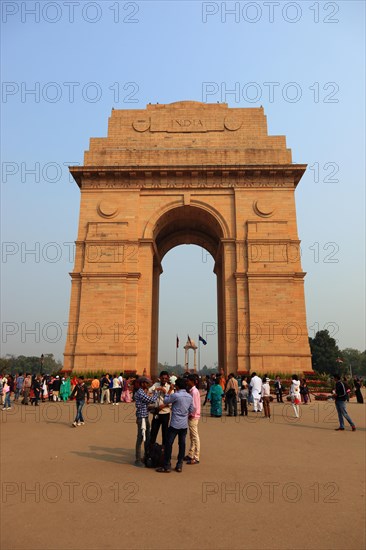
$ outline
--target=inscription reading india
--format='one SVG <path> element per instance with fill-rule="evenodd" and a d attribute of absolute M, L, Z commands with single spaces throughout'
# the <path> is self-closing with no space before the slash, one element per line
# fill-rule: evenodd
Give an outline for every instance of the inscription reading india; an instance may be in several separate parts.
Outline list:
<path fill-rule="evenodd" d="M 203 128 L 203 124 L 201 120 L 199 119 L 174 119 L 176 120 L 172 120 L 173 124 L 176 124 L 181 127 L 188 128 L 196 128 L 198 127 Z"/>

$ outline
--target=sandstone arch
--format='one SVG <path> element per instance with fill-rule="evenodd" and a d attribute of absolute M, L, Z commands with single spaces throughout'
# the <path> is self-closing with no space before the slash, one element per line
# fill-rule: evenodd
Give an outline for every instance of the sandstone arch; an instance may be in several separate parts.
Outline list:
<path fill-rule="evenodd" d="M 146 110 L 112 110 L 107 138 L 92 138 L 82 166 L 69 168 L 81 190 L 80 220 L 72 285 L 68 337 L 65 349 L 65 367 L 78 370 L 131 370 L 156 372 L 157 359 L 159 284 L 162 257 L 174 246 L 191 243 L 203 246 L 214 258 L 218 292 L 219 362 L 226 372 L 250 370 L 265 371 L 292 371 L 311 370 L 303 287 L 304 274 L 301 268 L 297 230 L 294 191 L 305 170 L 305 165 L 293 164 L 284 136 L 269 136 L 263 108 L 229 109 L 227 105 L 184 101 L 166 105 L 148 105 Z"/>

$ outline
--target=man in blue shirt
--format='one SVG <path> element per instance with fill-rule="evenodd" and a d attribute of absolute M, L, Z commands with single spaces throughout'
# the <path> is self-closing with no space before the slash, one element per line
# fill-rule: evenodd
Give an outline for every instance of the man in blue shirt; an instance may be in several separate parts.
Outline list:
<path fill-rule="evenodd" d="M 24 381 L 24 378 L 23 373 L 21 373 L 19 372 L 16 382 L 16 386 L 14 400 L 17 401 L 19 400 L 19 397 L 21 393 Z"/>
<path fill-rule="evenodd" d="M 176 392 L 165 396 L 164 399 L 164 405 L 172 404 L 171 420 L 168 430 L 164 456 L 164 466 L 155 470 L 160 473 L 170 473 L 171 469 L 171 462 L 172 448 L 176 437 L 178 434 L 178 443 L 179 451 L 177 464 L 175 470 L 182 473 L 182 468 L 185 452 L 186 439 L 188 424 L 188 415 L 195 413 L 192 396 L 186 390 L 186 380 L 182 378 L 178 378 L 175 383 L 176 388 Z"/>

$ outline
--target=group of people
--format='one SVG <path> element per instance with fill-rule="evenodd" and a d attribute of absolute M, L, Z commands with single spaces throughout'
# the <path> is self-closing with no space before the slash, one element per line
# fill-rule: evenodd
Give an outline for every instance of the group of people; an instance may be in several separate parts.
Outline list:
<path fill-rule="evenodd" d="M 162 464 L 155 470 L 159 473 L 171 473 L 171 466 L 172 448 L 175 440 L 178 436 L 178 455 L 175 469 L 178 473 L 182 472 L 184 462 L 189 465 L 200 464 L 200 442 L 198 427 L 201 411 L 201 399 L 198 387 L 198 377 L 193 374 L 180 378 L 175 379 L 174 383 L 170 383 L 168 371 L 161 371 L 158 382 L 153 383 L 148 377 L 143 376 L 138 379 L 138 388 L 134 395 L 136 410 L 137 435 L 136 444 L 135 465 L 140 468 L 148 465 L 161 426 L 162 433 L 163 452 L 161 456 Z M 186 456 L 186 438 L 188 428 L 190 436 L 190 447 Z M 142 456 L 142 446 L 144 442 L 144 456 Z M 152 414 L 152 421 L 150 425 L 149 414 Z"/>
<path fill-rule="evenodd" d="M 161 427 L 164 452 L 163 464 L 155 470 L 160 473 L 169 473 L 171 469 L 171 460 L 173 443 L 178 436 L 178 455 L 175 470 L 181 473 L 184 461 L 188 464 L 200 464 L 200 440 L 198 432 L 198 424 L 201 413 L 201 401 L 197 376 L 193 374 L 177 379 L 174 384 L 170 384 L 168 372 L 162 370 L 158 381 L 154 384 L 145 376 L 138 378 L 138 388 L 134 396 L 136 409 L 137 432 L 135 465 L 141 467 L 147 464 Z M 264 411 L 264 416 L 270 419 L 270 379 L 266 375 L 261 379 L 254 371 L 249 382 L 244 378 L 241 382 L 241 390 L 233 372 L 229 375 L 226 382 L 221 372 L 207 380 L 207 391 L 204 404 L 210 401 L 211 409 L 211 417 L 221 417 L 223 401 L 228 416 L 237 416 L 237 404 L 240 399 L 242 416 L 248 414 L 248 399 L 250 394 L 253 402 L 253 412 L 258 413 Z M 336 431 L 344 431 L 344 418 L 350 425 L 353 432 L 357 429 L 346 411 L 347 391 L 339 376 L 335 376 L 336 383 L 333 394 L 340 424 Z M 306 396 L 310 393 L 300 389 L 307 387 L 305 379 L 300 380 L 295 373 L 292 378 L 289 394 L 295 417 L 299 419 L 299 407 L 301 403 L 307 403 Z M 281 386 L 277 378 L 275 389 L 278 400 L 282 402 Z M 185 455 L 187 428 L 190 435 L 190 451 Z M 149 413 L 152 413 L 152 422 L 150 426 Z M 144 457 L 142 457 L 142 445 L 144 441 Z"/>
<path fill-rule="evenodd" d="M 179 449 L 177 471 L 181 471 L 184 459 L 188 464 L 198 464 L 200 460 L 200 441 L 198 431 L 198 423 L 201 412 L 201 404 L 199 387 L 200 381 L 197 375 L 191 374 L 178 378 L 174 375 L 169 376 L 168 371 L 162 371 L 157 382 L 153 383 L 148 377 L 144 376 L 132 380 L 132 397 L 130 391 L 130 382 L 121 373 L 112 376 L 107 373 L 100 378 L 94 377 L 89 388 L 82 377 L 74 378 L 44 375 L 34 375 L 19 373 L 14 377 L 10 375 L 0 376 L 0 404 L 3 404 L 3 412 L 11 409 L 11 394 L 16 402 L 22 397 L 22 405 L 33 404 L 38 407 L 39 401 L 65 401 L 75 398 L 77 410 L 73 427 L 84 425 L 82 410 L 85 402 L 89 402 L 89 392 L 91 390 L 94 403 L 111 403 L 116 406 L 121 402 L 135 401 L 138 430 L 136 446 L 136 466 L 144 465 L 151 449 L 155 444 L 161 426 L 165 460 L 162 471 L 170 471 L 171 446 L 178 435 Z M 264 413 L 264 417 L 271 418 L 271 397 L 270 380 L 266 374 L 261 378 L 254 371 L 249 380 L 247 376 L 238 380 L 232 372 L 226 380 L 222 369 L 221 372 L 206 377 L 206 394 L 203 406 L 209 401 L 211 417 L 221 418 L 223 411 L 223 405 L 228 416 L 238 416 L 238 402 L 241 416 L 248 416 L 248 405 L 252 404 L 254 413 Z M 356 427 L 346 411 L 346 402 L 349 401 L 350 389 L 345 379 L 335 376 L 336 385 L 333 394 L 340 424 L 336 431 L 344 431 L 344 418 L 355 432 Z M 299 417 L 299 407 L 301 403 L 306 404 L 311 401 L 310 392 L 305 379 L 293 374 L 289 394 L 296 419 Z M 274 385 L 277 402 L 283 403 L 283 387 L 279 376 L 277 376 Z M 362 384 L 360 378 L 354 378 L 355 393 L 358 403 L 363 403 L 361 388 Z M 185 441 L 188 427 L 190 435 L 191 445 L 189 452 L 185 456 Z M 145 445 L 145 460 L 141 456 L 141 447 L 143 440 Z M 153 415 L 150 429 L 149 414 Z"/>
<path fill-rule="evenodd" d="M 19 402 L 23 405 L 33 405 L 38 406 L 40 402 L 52 401 L 55 402 L 67 402 L 70 398 L 74 389 L 78 383 L 78 377 L 69 378 L 66 374 L 63 378 L 59 375 L 52 376 L 47 374 L 32 375 L 29 373 L 24 373 L 20 372 L 16 375 L 6 374 L 0 377 L 0 402 L 3 406 L 3 410 L 11 410 L 11 396 L 15 402 Z M 91 382 L 90 390 L 92 393 L 94 403 L 108 403 L 117 404 L 121 401 L 130 403 L 132 399 L 129 389 L 128 381 L 121 375 L 113 374 L 115 375 L 104 374 L 100 379 L 96 377 Z"/>
<path fill-rule="evenodd" d="M 72 381 L 67 377 L 45 375 L 32 375 L 29 373 L 23 373 L 19 372 L 16 376 L 6 375 L 0 379 L 0 394 L 4 399 L 3 410 L 11 410 L 11 402 L 10 397 L 14 394 L 14 402 L 18 402 L 22 397 L 21 405 L 33 405 L 38 406 L 40 401 L 67 401 L 71 394 L 73 388 L 77 382 L 76 377 Z"/>
<path fill-rule="evenodd" d="M 261 378 L 254 372 L 249 379 L 245 377 L 238 381 L 233 373 L 229 374 L 227 381 L 222 373 L 215 374 L 210 377 L 206 377 L 207 391 L 204 406 L 208 400 L 211 406 L 210 415 L 219 419 L 222 415 L 222 410 L 223 404 L 228 416 L 238 416 L 238 402 L 240 402 L 240 415 L 244 416 L 248 416 L 248 405 L 253 404 L 253 412 L 258 413 L 264 412 L 264 417 L 271 418 L 271 396 L 270 379 L 266 374 Z M 291 400 L 294 406 L 295 415 L 298 416 L 297 393 L 302 391 L 297 375 L 293 375 L 290 391 Z M 275 383 L 275 391 L 278 402 L 283 402 L 283 387 L 279 376 L 277 376 Z M 307 402 L 309 394 L 305 379 L 303 385 L 303 393 L 299 394 L 304 396 L 304 401 Z"/>
<path fill-rule="evenodd" d="M 131 402 L 131 397 L 129 389 L 129 384 L 127 379 L 123 377 L 122 371 L 119 375 L 116 372 L 113 376 L 106 372 L 101 378 L 94 377 L 91 383 L 91 389 L 93 397 L 93 402 L 96 403 L 117 405 L 121 402 Z"/>

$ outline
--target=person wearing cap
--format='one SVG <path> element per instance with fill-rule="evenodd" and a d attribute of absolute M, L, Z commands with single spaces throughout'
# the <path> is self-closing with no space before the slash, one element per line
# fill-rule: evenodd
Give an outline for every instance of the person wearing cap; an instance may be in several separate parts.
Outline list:
<path fill-rule="evenodd" d="M 269 385 L 270 380 L 268 377 L 264 376 L 262 382 L 262 397 L 264 412 L 265 417 L 270 418 L 271 414 L 270 413 L 270 383 Z"/>
<path fill-rule="evenodd" d="M 150 395 L 147 394 L 148 389 L 152 382 L 147 376 L 141 376 L 138 380 L 139 387 L 136 391 L 134 396 L 136 409 L 136 414 L 137 434 L 135 454 L 135 466 L 140 467 L 144 467 L 144 465 L 141 452 L 142 442 L 144 442 L 145 457 L 148 456 L 150 441 L 150 425 L 148 415 L 149 414 L 148 405 L 155 404 L 158 399 L 159 393 L 160 392 L 166 393 L 166 389 L 163 387 L 156 387 L 154 392 Z"/>

